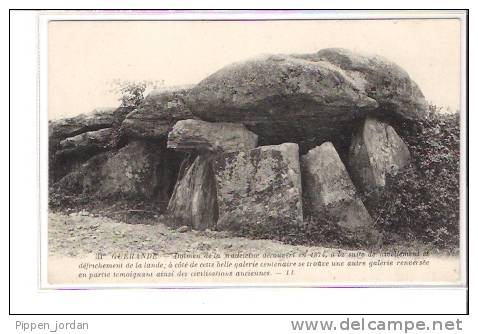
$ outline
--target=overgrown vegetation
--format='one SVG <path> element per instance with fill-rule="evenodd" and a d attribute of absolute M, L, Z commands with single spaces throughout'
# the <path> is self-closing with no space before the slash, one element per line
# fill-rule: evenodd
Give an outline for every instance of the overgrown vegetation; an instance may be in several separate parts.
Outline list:
<path fill-rule="evenodd" d="M 384 232 L 384 242 L 388 244 L 417 241 L 432 245 L 438 249 L 451 249 L 459 247 L 459 216 L 460 196 L 459 191 L 460 155 L 460 122 L 458 113 L 450 114 L 443 113 L 432 105 L 426 118 L 412 124 L 404 124 L 398 131 L 408 146 L 412 156 L 412 163 L 405 169 L 387 177 L 386 187 L 379 200 L 369 207 L 370 212 L 376 220 L 377 227 Z"/>
<path fill-rule="evenodd" d="M 110 91 L 114 93 L 119 94 L 119 99 L 121 102 L 121 107 L 131 108 L 133 109 L 140 105 L 144 100 L 145 96 L 145 91 L 148 89 L 155 89 L 162 84 L 156 81 L 150 81 L 144 80 L 140 81 L 120 80 L 118 79 L 111 82 L 112 87 Z"/>

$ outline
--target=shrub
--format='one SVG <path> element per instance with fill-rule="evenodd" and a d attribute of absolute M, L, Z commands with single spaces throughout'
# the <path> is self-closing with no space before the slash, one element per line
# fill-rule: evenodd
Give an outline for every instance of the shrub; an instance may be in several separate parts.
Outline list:
<path fill-rule="evenodd" d="M 394 175 L 387 176 L 386 186 L 379 200 L 369 208 L 376 221 L 379 228 L 383 230 L 391 243 L 396 236 L 409 241 L 419 241 L 431 244 L 439 248 L 451 248 L 459 246 L 459 183 L 460 161 L 460 143 L 459 114 L 444 114 L 432 106 L 426 118 L 413 124 L 405 124 L 397 129 L 409 147 L 412 157 L 412 162 L 410 166 Z"/>
<path fill-rule="evenodd" d="M 150 81 L 135 81 L 121 80 L 117 79 L 111 83 L 112 89 L 109 91 L 120 95 L 119 99 L 121 102 L 121 107 L 134 109 L 140 105 L 144 100 L 144 95 L 145 91 L 149 88 L 154 89 L 158 87 L 161 83 Z"/>

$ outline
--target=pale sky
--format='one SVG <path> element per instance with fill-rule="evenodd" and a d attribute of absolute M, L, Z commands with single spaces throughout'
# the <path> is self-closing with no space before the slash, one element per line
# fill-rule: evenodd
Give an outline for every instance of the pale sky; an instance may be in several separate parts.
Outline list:
<path fill-rule="evenodd" d="M 54 119 L 89 112 L 98 107 L 117 106 L 119 103 L 115 94 L 111 93 L 109 83 L 115 79 L 164 81 L 165 85 L 194 84 L 231 62 L 240 61 L 263 53 L 312 53 L 324 48 L 337 47 L 381 55 L 403 67 L 420 87 L 428 101 L 454 110 L 460 107 L 460 21 L 456 19 L 424 20 L 322 21 L 211 21 L 207 22 L 115 21 L 66 21 L 49 23 L 48 77 L 49 83 L 49 118 Z"/>

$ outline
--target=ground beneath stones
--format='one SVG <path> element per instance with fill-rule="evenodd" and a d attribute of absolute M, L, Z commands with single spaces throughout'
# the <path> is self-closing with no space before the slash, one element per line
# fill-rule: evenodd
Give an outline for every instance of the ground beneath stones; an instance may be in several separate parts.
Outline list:
<path fill-rule="evenodd" d="M 159 255 L 172 255 L 178 253 L 193 253 L 197 251 L 207 251 L 226 252 L 240 251 L 268 253 L 283 253 L 307 249 L 320 251 L 331 248 L 317 247 L 295 246 L 269 240 L 252 240 L 240 237 L 233 237 L 226 232 L 206 231 L 189 231 L 182 232 L 182 228 L 176 229 L 170 228 L 160 223 L 152 225 L 142 224 L 130 224 L 114 219 L 82 212 L 69 214 L 58 212 L 49 212 L 49 256 L 80 256 L 100 252 L 108 254 L 115 252 L 153 252 Z"/>

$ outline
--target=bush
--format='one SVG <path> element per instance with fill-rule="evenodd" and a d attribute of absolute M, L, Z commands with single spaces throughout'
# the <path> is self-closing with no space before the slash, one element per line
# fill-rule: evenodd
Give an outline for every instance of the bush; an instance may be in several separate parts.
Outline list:
<path fill-rule="evenodd" d="M 143 95 L 148 88 L 153 89 L 157 88 L 161 83 L 150 81 L 134 81 L 122 80 L 116 79 L 111 84 L 112 88 L 111 88 L 110 92 L 115 93 L 120 95 L 121 107 L 134 109 L 140 105 L 144 100 L 145 96 Z"/>
<path fill-rule="evenodd" d="M 381 196 L 380 200 L 370 207 L 371 214 L 375 217 L 378 227 L 383 230 L 388 242 L 392 243 L 397 236 L 408 241 L 418 241 L 434 245 L 438 248 L 453 248 L 459 246 L 459 183 L 460 161 L 460 144 L 459 113 L 447 114 L 439 113 L 435 107 L 431 107 L 429 113 L 425 119 L 411 125 L 407 124 L 397 129 L 409 147 L 412 157 L 412 162 L 409 167 L 392 176 L 388 175 L 385 189 Z"/>

